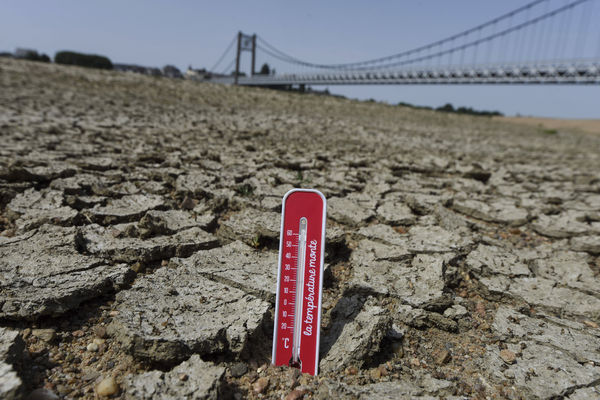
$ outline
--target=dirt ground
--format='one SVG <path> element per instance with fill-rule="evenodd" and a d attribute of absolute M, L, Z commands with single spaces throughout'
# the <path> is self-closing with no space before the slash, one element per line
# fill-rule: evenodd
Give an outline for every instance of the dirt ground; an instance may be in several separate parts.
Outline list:
<path fill-rule="evenodd" d="M 465 398 L 496 399 L 583 399 L 600 397 L 600 138 L 592 133 L 599 123 L 465 116 L 317 95 L 230 86 L 12 60 L 0 59 L 0 395 L 3 399 L 180 399 L 320 399 Z M 312 377 L 292 368 L 270 366 L 281 199 L 293 187 L 317 188 L 327 197 L 327 230 L 319 376 Z"/>

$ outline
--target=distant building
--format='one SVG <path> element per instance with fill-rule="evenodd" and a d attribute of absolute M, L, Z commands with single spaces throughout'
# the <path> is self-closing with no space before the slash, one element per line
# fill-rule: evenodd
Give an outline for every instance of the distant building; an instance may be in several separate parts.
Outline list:
<path fill-rule="evenodd" d="M 141 74 L 153 76 L 161 76 L 163 75 L 162 71 L 158 68 L 152 67 L 148 67 L 131 64 L 113 64 L 113 69 L 118 71 L 139 73 Z"/>
<path fill-rule="evenodd" d="M 224 77 L 228 75 L 216 73 L 208 71 L 204 68 L 198 69 L 194 69 L 190 65 L 184 75 L 185 79 L 198 80 L 209 80 L 215 77 Z"/>

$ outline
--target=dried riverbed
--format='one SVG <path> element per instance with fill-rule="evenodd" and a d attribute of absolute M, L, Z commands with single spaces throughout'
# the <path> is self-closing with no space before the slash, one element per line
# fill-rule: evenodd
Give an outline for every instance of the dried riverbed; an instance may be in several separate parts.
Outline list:
<path fill-rule="evenodd" d="M 550 135 L 540 130 L 479 117 L 459 116 L 328 97 L 224 86 L 0 59 L 0 392 L 2 398 L 185 398 L 370 398 L 599 398 L 600 390 L 600 136 L 563 131 Z M 291 369 L 270 367 L 280 204 L 282 195 L 293 187 L 315 187 L 328 197 L 327 247 L 320 373 L 316 379 Z"/>

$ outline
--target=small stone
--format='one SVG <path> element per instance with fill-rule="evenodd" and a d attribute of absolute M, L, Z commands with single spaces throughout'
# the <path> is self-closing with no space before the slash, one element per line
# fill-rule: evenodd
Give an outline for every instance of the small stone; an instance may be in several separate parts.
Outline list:
<path fill-rule="evenodd" d="M 87 350 L 93 352 L 97 352 L 99 348 L 99 345 L 93 342 L 87 345 Z"/>
<path fill-rule="evenodd" d="M 184 373 L 180 373 L 178 377 L 180 381 L 184 382 L 188 380 L 189 378 L 190 377 L 186 374 Z"/>
<path fill-rule="evenodd" d="M 45 388 L 40 388 L 33 391 L 32 391 L 26 399 L 29 400 L 58 400 L 60 397 L 53 392 L 52 391 Z"/>
<path fill-rule="evenodd" d="M 455 319 L 465 316 L 468 312 L 466 308 L 465 307 L 461 305 L 456 304 L 449 308 L 444 311 L 443 315 L 448 318 Z"/>
<path fill-rule="evenodd" d="M 397 341 L 392 343 L 392 349 L 395 354 L 399 357 L 402 358 L 404 354 L 403 350 L 403 346 L 401 342 L 400 342 Z"/>
<path fill-rule="evenodd" d="M 597 329 L 600 326 L 597 323 L 590 320 L 584 320 L 583 323 L 589 327 Z"/>
<path fill-rule="evenodd" d="M 382 375 L 381 376 L 381 372 L 377 367 L 376 369 L 372 369 L 370 372 L 370 376 L 375 380 L 379 380 L 380 379 Z"/>
<path fill-rule="evenodd" d="M 106 338 L 107 334 L 106 329 L 104 326 L 99 326 L 94 329 L 94 331 L 95 333 L 98 338 Z"/>
<path fill-rule="evenodd" d="M 136 272 L 137 273 L 143 272 L 144 268 L 142 263 L 138 262 L 137 262 L 130 266 L 132 271 Z"/>
<path fill-rule="evenodd" d="M 119 392 L 119 387 L 117 383 L 113 377 L 108 377 L 99 382 L 96 388 L 96 393 L 100 396 L 110 396 L 115 394 Z"/>
<path fill-rule="evenodd" d="M 99 346 L 103 345 L 104 343 L 105 345 L 105 339 L 103 339 L 95 338 L 94 340 L 93 338 L 93 343 Z"/>
<path fill-rule="evenodd" d="M 485 305 L 482 303 L 484 302 L 478 302 L 476 305 L 476 309 L 477 315 L 478 313 L 480 317 L 484 318 L 486 314 Z"/>
<path fill-rule="evenodd" d="M 244 375 L 248 370 L 246 364 L 240 362 L 235 364 L 230 368 L 230 372 L 233 377 L 240 377 Z"/>
<path fill-rule="evenodd" d="M 442 365 L 448 362 L 451 358 L 450 352 L 449 351 L 444 349 L 445 350 L 438 351 L 436 355 L 435 356 L 435 360 L 436 364 L 441 365 Z"/>
<path fill-rule="evenodd" d="M 109 314 L 112 318 L 113 317 L 118 316 L 119 315 L 119 311 L 115 310 L 112 311 L 110 311 Z"/>
<path fill-rule="evenodd" d="M 289 381 L 289 389 L 293 389 L 297 387 L 299 383 L 299 379 L 302 374 L 299 369 L 295 368 L 291 368 L 288 373 Z"/>
<path fill-rule="evenodd" d="M 32 335 L 46 342 L 50 342 L 54 339 L 56 332 L 54 329 L 33 329 L 31 332 Z"/>
<path fill-rule="evenodd" d="M 193 210 L 197 203 L 197 201 L 188 196 L 186 196 L 180 205 L 180 208 L 186 210 Z"/>
<path fill-rule="evenodd" d="M 516 361 L 516 354 L 508 349 L 504 349 L 500 351 L 500 356 L 503 360 L 505 362 L 508 364 L 514 364 Z"/>
<path fill-rule="evenodd" d="M 287 394 L 285 398 L 283 399 L 288 400 L 298 400 L 303 399 L 304 395 L 306 394 L 306 390 L 302 390 L 296 389 Z"/>
<path fill-rule="evenodd" d="M 413 368 L 417 368 L 421 366 L 421 364 L 418 358 L 411 358 L 410 363 Z"/>
<path fill-rule="evenodd" d="M 351 366 L 346 368 L 346 374 L 349 375 L 356 375 L 358 373 L 358 369 L 354 366 Z"/>
<path fill-rule="evenodd" d="M 254 392 L 258 393 L 262 393 L 267 387 L 269 383 L 269 378 L 267 377 L 261 377 L 253 384 L 253 388 Z"/>
<path fill-rule="evenodd" d="M 385 364 L 383 364 L 379 366 L 378 369 L 380 372 L 381 376 L 388 376 L 389 374 L 388 370 Z"/>
<path fill-rule="evenodd" d="M 96 379 L 100 376 L 100 373 L 97 371 L 92 371 L 82 376 L 82 380 L 87 382 L 92 381 Z"/>
<path fill-rule="evenodd" d="M 86 334 L 81 330 L 76 330 L 72 332 L 72 336 L 75 337 L 82 337 Z"/>
<path fill-rule="evenodd" d="M 70 392 L 70 388 L 67 386 L 59 384 L 60 385 L 57 385 L 56 389 L 59 394 L 63 396 Z"/>

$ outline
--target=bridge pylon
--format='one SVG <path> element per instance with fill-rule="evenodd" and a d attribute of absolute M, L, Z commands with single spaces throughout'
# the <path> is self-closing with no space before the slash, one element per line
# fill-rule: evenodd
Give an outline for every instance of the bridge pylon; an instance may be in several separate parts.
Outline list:
<path fill-rule="evenodd" d="M 251 76 L 255 75 L 256 49 L 256 34 L 250 35 L 245 34 L 239 30 L 237 37 L 237 49 L 236 54 L 235 69 L 234 84 L 238 85 L 238 80 L 240 73 L 241 52 L 245 51 L 250 51 L 252 55 L 251 70 Z"/>

